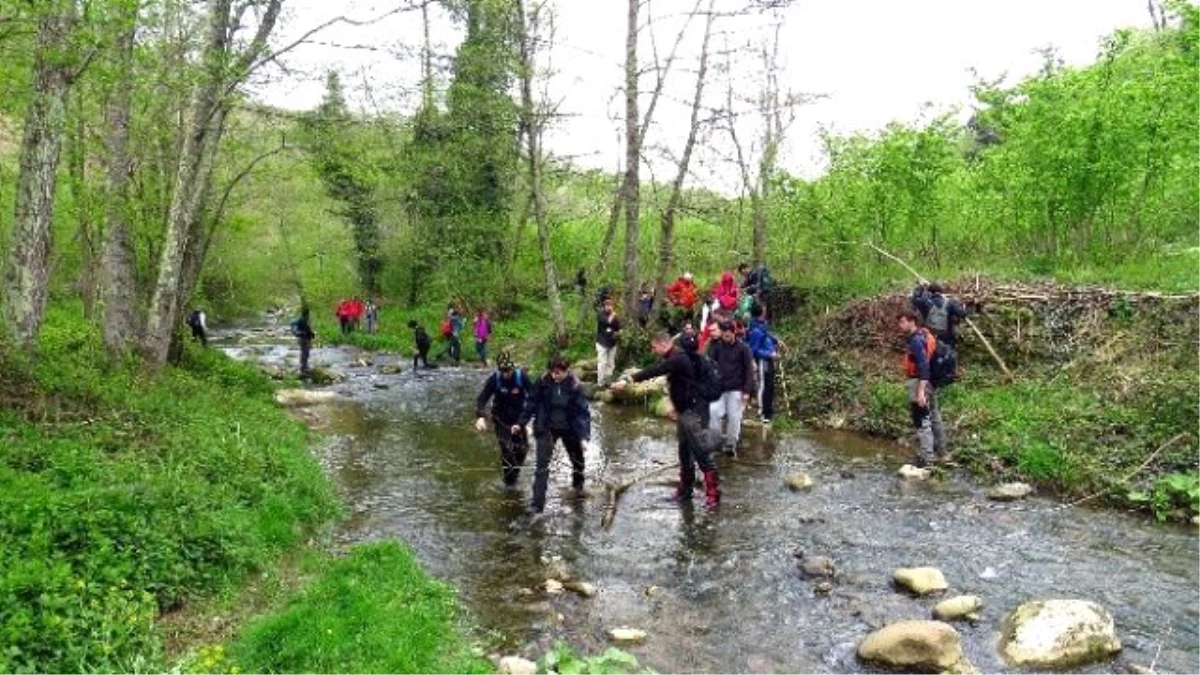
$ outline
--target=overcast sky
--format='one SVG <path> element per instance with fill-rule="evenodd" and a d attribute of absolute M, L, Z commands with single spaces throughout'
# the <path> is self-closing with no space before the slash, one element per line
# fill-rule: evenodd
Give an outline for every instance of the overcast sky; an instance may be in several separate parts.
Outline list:
<path fill-rule="evenodd" d="M 1011 82 L 1036 70 L 1042 61 L 1037 49 L 1052 45 L 1069 64 L 1089 63 L 1095 58 L 1101 38 L 1116 28 L 1151 24 L 1144 0 L 876 0 L 799 0 L 783 13 L 781 51 L 783 89 L 823 97 L 798 109 L 782 158 L 782 166 L 799 175 L 814 176 L 822 169 L 817 131 L 823 127 L 842 132 L 877 130 L 892 120 L 910 121 L 969 106 L 973 69 L 988 79 L 1007 73 Z M 614 169 L 622 152 L 620 137 L 626 4 L 623 0 L 550 0 L 557 14 L 556 44 L 548 67 L 555 73 L 546 86 L 550 98 L 560 101 L 562 116 L 549 133 L 547 148 L 557 155 L 570 156 L 578 166 Z M 420 75 L 416 57 L 422 40 L 420 12 L 406 10 L 365 26 L 338 25 L 323 31 L 287 56 L 288 74 L 255 92 L 265 102 L 290 109 L 309 109 L 322 98 L 324 70 L 340 70 L 353 101 L 364 108 L 378 107 L 410 112 Z M 647 142 L 656 148 L 648 152 L 656 177 L 664 180 L 669 164 L 658 158 L 679 151 L 683 142 L 704 20 L 691 22 Z M 771 16 L 717 20 L 713 47 L 745 47 L 732 67 L 737 95 L 750 97 L 758 90 L 760 66 L 754 52 L 770 34 Z M 332 17 L 343 15 L 359 20 L 382 16 L 397 5 L 379 0 L 290 0 L 278 41 L 282 45 Z M 663 59 L 695 0 L 652 0 L 641 15 L 652 24 L 639 38 L 643 62 L 651 63 L 652 37 Z M 728 189 L 733 174 L 727 133 L 710 131 L 699 149 L 693 181 Z M 462 33 L 439 10 L 433 10 L 433 37 L 436 53 L 451 55 Z M 718 73 L 710 81 L 705 102 L 717 106 L 725 99 L 728 78 Z M 756 120 L 748 116 L 738 127 L 745 139 L 756 135 Z M 717 0 L 717 7 L 744 5 L 746 0 Z M 640 88 L 648 93 L 654 81 L 646 74 Z"/>

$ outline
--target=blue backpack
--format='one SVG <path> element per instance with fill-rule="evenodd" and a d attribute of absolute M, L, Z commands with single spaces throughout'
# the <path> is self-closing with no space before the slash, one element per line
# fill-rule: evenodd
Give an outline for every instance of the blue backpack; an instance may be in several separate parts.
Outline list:
<path fill-rule="evenodd" d="M 526 385 L 524 373 L 521 369 L 514 369 L 514 380 L 517 387 L 521 389 L 525 389 Z M 497 391 L 502 391 L 502 385 L 500 372 L 498 370 L 493 373 L 493 378 L 495 378 L 495 386 Z"/>

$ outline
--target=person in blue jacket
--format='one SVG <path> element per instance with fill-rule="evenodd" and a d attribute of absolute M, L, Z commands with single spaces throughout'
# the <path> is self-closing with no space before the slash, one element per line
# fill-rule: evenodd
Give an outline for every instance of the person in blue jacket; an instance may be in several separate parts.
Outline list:
<path fill-rule="evenodd" d="M 778 340 L 770 331 L 762 305 L 756 303 L 751 309 L 751 319 L 747 337 L 747 341 L 755 361 L 757 373 L 757 401 L 762 424 L 770 426 L 774 410 L 774 393 L 776 362 L 778 358 Z"/>
<path fill-rule="evenodd" d="M 523 371 L 515 367 L 510 354 L 506 351 L 501 351 L 496 359 L 497 369 L 489 376 L 476 400 L 476 429 L 482 433 L 487 427 L 487 404 L 491 401 L 490 416 L 501 453 L 502 476 L 506 490 L 514 490 L 528 451 L 528 438 L 524 426 L 517 426 L 517 431 L 513 430 L 514 425 L 518 425 L 532 387 Z"/>
<path fill-rule="evenodd" d="M 569 363 L 563 356 L 556 356 L 549 363 L 547 372 L 535 383 L 518 422 L 510 428 L 513 434 L 517 433 L 533 419 L 536 448 L 536 464 L 532 499 L 527 514 L 534 520 L 540 517 L 544 510 L 548 485 L 550 460 L 556 443 L 561 440 L 567 452 L 572 468 L 572 484 L 577 496 L 583 496 L 585 463 L 584 456 L 591 430 L 591 413 L 581 384 L 569 371 Z"/>

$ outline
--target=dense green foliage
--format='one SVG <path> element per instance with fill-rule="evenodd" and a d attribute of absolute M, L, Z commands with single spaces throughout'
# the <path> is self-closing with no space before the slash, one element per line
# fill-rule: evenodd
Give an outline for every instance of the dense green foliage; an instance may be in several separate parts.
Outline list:
<path fill-rule="evenodd" d="M 188 351 L 183 362 L 152 379 L 127 366 L 104 367 L 98 335 L 79 320 L 77 307 L 53 311 L 32 362 L 5 352 L 0 397 L 0 638 L 0 670 L 57 672 L 153 669 L 159 644 L 153 628 L 158 613 L 235 582 L 298 543 L 336 512 L 331 487 L 307 449 L 307 433 L 270 401 L 271 382 L 258 372 L 212 352 Z"/>
<path fill-rule="evenodd" d="M 243 672 L 452 673 L 490 673 L 490 663 L 473 656 L 456 631 L 455 596 L 451 588 L 426 576 L 409 550 L 393 542 L 359 546 L 331 564 L 322 577 L 297 596 L 279 613 L 249 625 L 227 650 L 229 661 L 223 666 Z"/>
<path fill-rule="evenodd" d="M 635 656 L 618 648 L 610 647 L 599 654 L 588 656 L 580 655 L 568 644 L 560 640 L 555 642 L 553 648 L 538 661 L 539 672 L 554 673 L 561 675 L 617 675 L 625 673 L 654 673 L 649 669 L 641 669 Z"/>

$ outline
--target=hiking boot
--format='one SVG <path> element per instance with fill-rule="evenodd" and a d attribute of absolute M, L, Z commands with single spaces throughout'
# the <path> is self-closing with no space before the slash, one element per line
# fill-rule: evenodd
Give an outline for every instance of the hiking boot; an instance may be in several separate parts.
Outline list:
<path fill-rule="evenodd" d="M 703 472 L 705 492 L 705 503 L 704 505 L 707 510 L 712 510 L 718 507 L 720 500 L 719 479 L 716 469 Z"/>

